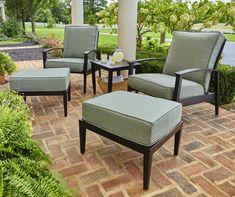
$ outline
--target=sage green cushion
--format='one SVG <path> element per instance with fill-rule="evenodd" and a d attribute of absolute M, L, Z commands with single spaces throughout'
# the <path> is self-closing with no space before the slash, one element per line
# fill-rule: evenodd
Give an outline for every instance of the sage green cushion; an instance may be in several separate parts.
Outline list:
<path fill-rule="evenodd" d="M 17 73 L 16 73 L 10 77 L 10 89 L 19 92 L 23 92 L 30 91 L 28 92 L 41 91 L 62 91 L 67 90 L 70 82 L 70 72 L 69 68 L 61 68 L 53 69 L 55 68 L 51 69 L 31 69 L 23 70 Z"/>
<path fill-rule="evenodd" d="M 119 91 L 107 94 L 88 100 L 83 103 L 82 115 L 82 119 L 106 131 L 114 134 L 123 138 L 128 139 L 135 142 L 146 146 L 150 146 L 161 139 L 169 133 L 181 120 L 182 111 L 182 107 L 180 103 L 175 102 L 163 99 L 156 98 L 145 95 L 137 94 L 129 92 Z"/>
<path fill-rule="evenodd" d="M 175 77 L 170 75 L 160 74 L 136 74 L 138 75 L 133 75 L 129 76 L 128 83 L 128 84 L 131 88 L 136 89 L 140 91 L 155 97 L 158 97 L 168 99 L 172 101 L 175 84 Z M 180 96 L 181 99 L 193 96 L 203 95 L 204 94 L 204 90 L 203 86 L 198 83 L 184 79 L 182 81 L 182 86 Z"/>
<path fill-rule="evenodd" d="M 70 68 L 70 71 L 73 72 L 83 72 L 84 66 L 84 59 L 80 58 L 58 58 L 56 59 L 48 59 L 46 63 L 46 68 Z M 87 70 L 90 70 L 91 68 L 90 60 L 89 59 Z"/>
<path fill-rule="evenodd" d="M 64 57 L 67 58 L 84 58 L 84 52 L 92 50 L 97 49 L 98 37 L 98 27 L 96 26 L 84 26 L 86 25 L 81 26 L 69 25 L 65 27 L 64 44 Z M 91 54 L 89 58 L 93 59 L 95 58 L 94 54 Z"/>
<path fill-rule="evenodd" d="M 178 71 L 191 68 L 213 68 L 214 64 L 219 53 L 221 47 L 225 39 L 223 34 L 219 32 L 182 32 L 178 31 L 174 34 L 173 38 L 166 61 L 163 72 L 164 74 L 173 75 Z M 204 87 L 207 93 L 209 85 L 211 75 L 209 73 L 201 72 L 195 72 L 197 73 L 188 74 L 183 77 L 187 79 L 191 80 L 200 84 Z"/>

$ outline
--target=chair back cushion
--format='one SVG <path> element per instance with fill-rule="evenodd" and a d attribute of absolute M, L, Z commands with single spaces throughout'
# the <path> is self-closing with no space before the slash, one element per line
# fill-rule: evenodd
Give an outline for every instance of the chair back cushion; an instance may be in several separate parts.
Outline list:
<path fill-rule="evenodd" d="M 64 44 L 64 57 L 67 58 L 84 58 L 84 54 L 82 54 L 86 51 L 97 49 L 98 37 L 98 27 L 96 26 L 84 26 L 86 25 L 80 26 L 73 25 L 69 25 L 65 27 Z M 93 52 L 90 56 L 89 54 L 89 59 L 94 59 L 95 57 L 94 53 Z"/>
<path fill-rule="evenodd" d="M 211 68 L 211 69 L 215 67 L 216 60 L 220 53 L 221 48 L 225 40 L 224 35 L 219 32 L 184 32 L 178 31 L 174 34 L 173 38 L 166 61 L 163 72 L 165 74 L 171 75 L 175 75 L 175 72 L 186 69 L 195 68 Z M 194 73 L 186 74 L 184 78 L 196 82 L 200 84 L 204 87 L 206 93 L 208 90 L 210 81 L 211 73 L 199 72 Z"/>

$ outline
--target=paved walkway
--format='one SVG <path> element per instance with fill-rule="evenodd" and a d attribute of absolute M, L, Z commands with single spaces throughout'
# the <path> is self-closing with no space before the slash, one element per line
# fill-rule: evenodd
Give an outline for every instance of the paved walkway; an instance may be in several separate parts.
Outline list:
<path fill-rule="evenodd" d="M 0 47 L 0 50 L 3 51 L 8 50 L 23 49 L 30 49 L 39 48 L 39 45 L 34 45 L 32 46 L 24 46 L 10 47 Z"/>
<path fill-rule="evenodd" d="M 86 96 L 82 92 L 82 78 L 77 75 L 72 75 L 72 99 L 68 106 L 68 118 L 63 117 L 63 109 L 62 98 L 54 96 L 52 97 L 32 97 L 27 100 L 27 104 L 31 107 L 33 120 L 33 138 L 37 140 L 42 148 L 53 158 L 53 164 L 52 169 L 62 174 L 70 186 L 80 190 L 81 196 L 98 197 L 129 197 L 181 197 L 185 196 L 200 197 L 226 197 L 235 196 L 235 114 L 226 110 L 222 109 L 219 117 L 214 117 L 214 109 L 212 105 L 205 103 L 188 107 L 184 107 L 183 114 L 184 125 L 180 153 L 178 157 L 173 157 L 173 139 L 168 142 L 158 151 L 154 155 L 151 178 L 150 188 L 147 192 L 142 189 L 142 155 L 131 150 L 90 132 L 87 133 L 87 151 L 85 155 L 80 155 L 79 148 L 78 119 L 81 118 L 82 108 L 82 103 L 85 99 L 93 98 L 90 75 L 88 83 L 88 90 Z M 18 62 L 19 69 L 36 67 L 41 68 L 43 63 L 39 61 L 25 62 Z"/>

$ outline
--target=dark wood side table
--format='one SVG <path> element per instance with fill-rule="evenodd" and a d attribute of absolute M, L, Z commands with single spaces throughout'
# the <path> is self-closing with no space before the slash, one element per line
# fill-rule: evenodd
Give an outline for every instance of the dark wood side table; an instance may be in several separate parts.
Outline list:
<path fill-rule="evenodd" d="M 93 60 L 95 61 L 91 61 L 92 73 L 93 92 L 95 95 L 96 93 L 96 75 L 95 73 L 97 69 L 103 69 L 107 71 L 108 71 L 108 92 L 111 92 L 112 90 L 113 72 L 117 72 L 117 75 L 120 75 L 120 71 L 125 70 L 129 70 L 129 64 L 127 60 L 123 60 L 122 62 L 116 62 L 115 64 L 111 64 L 109 60 L 106 61 L 108 62 L 103 62 L 100 60 Z"/>

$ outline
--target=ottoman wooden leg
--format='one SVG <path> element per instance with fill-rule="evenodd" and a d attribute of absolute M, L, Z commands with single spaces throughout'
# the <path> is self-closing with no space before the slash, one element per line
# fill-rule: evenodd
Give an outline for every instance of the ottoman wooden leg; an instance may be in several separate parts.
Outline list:
<path fill-rule="evenodd" d="M 67 106 L 68 98 L 68 94 L 66 90 L 65 93 L 63 95 L 64 111 L 64 116 L 67 117 Z"/>
<path fill-rule="evenodd" d="M 182 128 L 175 134 L 174 149 L 174 155 L 177 156 L 179 152 L 180 141 L 181 139 Z"/>
<path fill-rule="evenodd" d="M 71 99 L 71 84 L 69 84 L 68 91 L 68 101 L 72 100 Z"/>
<path fill-rule="evenodd" d="M 84 154 L 85 152 L 86 136 L 86 128 L 82 120 L 79 120 L 79 127 L 80 141 L 80 150 L 81 154 Z"/>
<path fill-rule="evenodd" d="M 144 155 L 144 161 L 143 172 L 144 170 L 143 175 L 144 182 L 143 186 L 145 190 L 148 190 L 149 186 L 151 172 L 152 162 L 152 157 L 153 153 L 149 150 L 145 152 Z"/>

